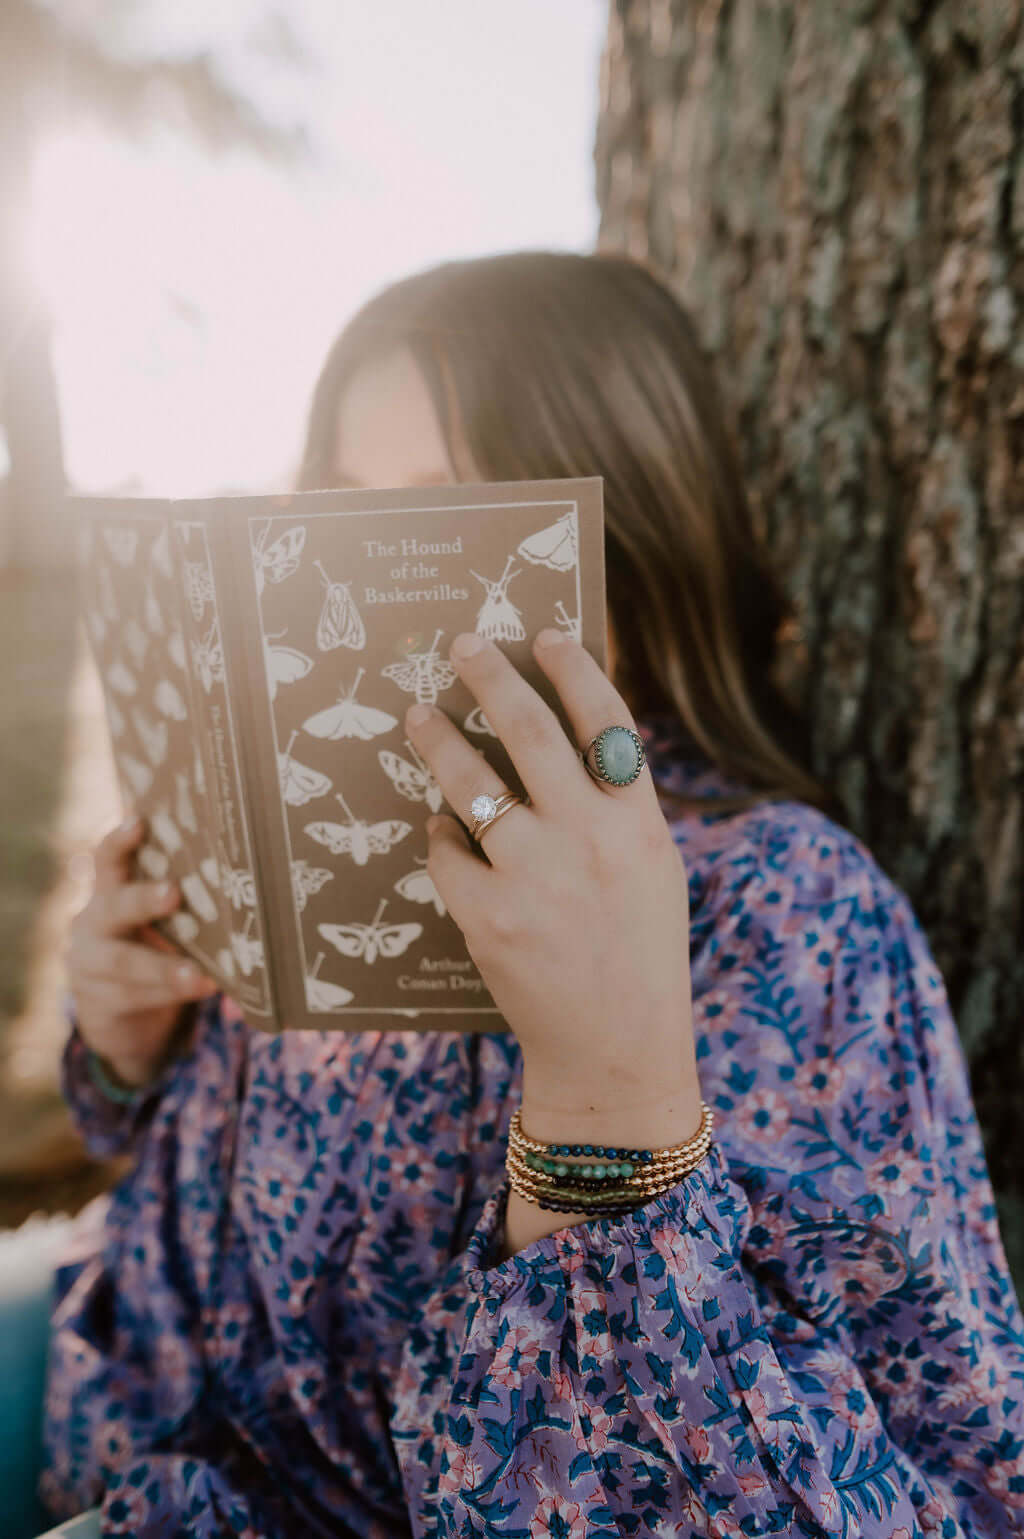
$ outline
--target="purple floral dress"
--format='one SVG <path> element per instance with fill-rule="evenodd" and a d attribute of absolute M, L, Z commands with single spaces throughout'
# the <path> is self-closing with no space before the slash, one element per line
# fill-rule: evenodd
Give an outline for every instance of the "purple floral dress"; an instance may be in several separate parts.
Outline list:
<path fill-rule="evenodd" d="M 102 1155 L 133 1148 L 138 1161 L 110 1198 L 92 1254 L 68 1267 L 55 1320 L 47 1403 L 45 1496 L 57 1514 L 101 1502 L 104 1534 L 290 1536 L 476 1535 L 523 1539 L 782 1535 L 962 1539 L 1024 1534 L 1024 1326 L 1005 1260 L 961 1046 L 941 979 L 909 903 L 856 839 L 804 804 L 781 802 L 733 815 L 690 814 L 671 823 L 690 880 L 691 967 L 702 1094 L 716 1111 L 716 1139 L 708 1158 L 674 1188 L 625 1217 L 567 1227 L 500 1262 L 507 1124 L 520 1096 L 520 1050 L 512 1035 L 292 1033 L 277 1039 L 248 1028 L 230 999 L 208 1001 L 194 1050 L 130 1106 L 108 1102 L 90 1079 L 77 1033 L 66 1049 L 66 1091 L 91 1148 Z M 732 789 L 661 717 L 642 724 L 655 781 L 711 797 Z"/>

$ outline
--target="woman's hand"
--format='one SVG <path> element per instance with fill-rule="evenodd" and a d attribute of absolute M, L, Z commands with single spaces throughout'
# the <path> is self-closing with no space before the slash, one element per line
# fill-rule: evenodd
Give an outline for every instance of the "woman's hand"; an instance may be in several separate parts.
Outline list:
<path fill-rule="evenodd" d="M 142 822 L 137 820 L 114 829 L 94 850 L 95 885 L 91 899 L 72 921 L 66 961 L 79 1029 L 84 1040 L 124 1086 L 141 1086 L 153 1079 L 175 1046 L 187 1004 L 213 991 L 218 987 L 148 924 L 175 911 L 182 898 L 175 884 L 131 881 L 131 854 L 142 838 Z"/>
<path fill-rule="evenodd" d="M 523 1050 L 523 1127 L 533 1137 L 655 1148 L 691 1137 L 700 1123 L 700 1096 L 692 1031 L 687 878 L 646 767 L 631 785 L 615 789 L 592 780 L 555 714 L 494 644 L 486 641 L 470 656 L 455 638 L 450 658 L 509 753 L 532 805 L 513 807 L 482 834 L 482 860 L 463 825 L 447 815 L 432 820 L 427 870 L 460 929 L 481 975 Z M 558 692 L 581 749 L 608 724 L 636 727 L 622 698 L 585 649 L 557 631 L 539 634 L 535 657 Z M 442 711 L 434 710 L 421 722 L 412 706 L 405 725 L 452 807 L 471 824 L 470 803 L 480 792 L 498 796 L 508 787 Z"/>

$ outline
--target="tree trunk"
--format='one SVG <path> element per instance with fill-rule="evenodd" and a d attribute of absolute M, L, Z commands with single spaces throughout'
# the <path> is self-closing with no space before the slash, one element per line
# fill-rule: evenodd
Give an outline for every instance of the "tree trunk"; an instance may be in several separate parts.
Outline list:
<path fill-rule="evenodd" d="M 665 272 L 697 322 L 730 401 L 759 529 L 798 605 L 801 627 L 784 660 L 784 680 L 814 721 L 815 770 L 841 790 L 855 830 L 913 902 L 942 970 L 967 1054 L 1009 1262 L 1024 1295 L 1024 1139 L 1021 1132 L 1024 992 L 1024 356 L 1018 321 L 1024 296 L 1024 24 L 1020 0 L 612 0 L 596 152 L 603 248 L 628 252 Z"/>

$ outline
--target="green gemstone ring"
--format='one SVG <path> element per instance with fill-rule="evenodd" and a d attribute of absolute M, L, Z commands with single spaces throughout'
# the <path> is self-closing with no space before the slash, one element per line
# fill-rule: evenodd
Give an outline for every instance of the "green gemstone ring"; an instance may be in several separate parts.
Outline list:
<path fill-rule="evenodd" d="M 643 742 L 636 732 L 623 726 L 613 725 L 606 728 L 596 735 L 579 755 L 592 777 L 614 787 L 629 785 L 638 777 L 646 762 Z"/>

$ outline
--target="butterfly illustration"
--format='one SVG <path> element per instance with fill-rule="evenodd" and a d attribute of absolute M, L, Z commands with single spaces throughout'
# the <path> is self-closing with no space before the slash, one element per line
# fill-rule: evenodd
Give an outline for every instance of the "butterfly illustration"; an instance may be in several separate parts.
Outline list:
<path fill-rule="evenodd" d="M 581 634 L 581 626 L 579 617 L 573 617 L 568 614 L 562 601 L 558 600 L 555 606 L 555 618 L 557 626 L 567 631 L 571 638 L 578 642 Z"/>
<path fill-rule="evenodd" d="M 177 787 L 176 814 L 178 823 L 192 834 L 199 832 L 194 809 L 191 799 L 189 785 L 190 778 L 187 770 L 174 772 Z"/>
<path fill-rule="evenodd" d="M 180 885 L 191 909 L 208 922 L 212 922 L 218 918 L 218 909 L 207 888 L 198 873 L 191 873 L 180 880 Z"/>
<path fill-rule="evenodd" d="M 186 669 L 186 655 L 183 634 L 179 631 L 173 631 L 168 640 L 168 654 L 177 667 L 183 671 Z"/>
<path fill-rule="evenodd" d="M 153 781 L 153 774 L 150 768 L 132 756 L 121 752 L 118 757 L 118 766 L 131 785 L 137 797 L 143 796 L 149 789 Z"/>
<path fill-rule="evenodd" d="M 446 907 L 425 867 L 426 861 L 417 863 L 419 867 L 399 878 L 394 885 L 396 891 L 409 900 L 423 904 L 432 902 L 438 915 L 443 917 L 447 911 Z"/>
<path fill-rule="evenodd" d="M 149 639 L 145 633 L 134 618 L 130 618 L 123 626 L 123 636 L 136 667 L 141 669 L 149 644 Z"/>
<path fill-rule="evenodd" d="M 154 880 L 159 880 L 165 877 L 169 868 L 169 862 L 167 857 L 162 851 L 151 845 L 145 845 L 136 852 L 136 861 L 139 868 L 145 875 Z"/>
<path fill-rule="evenodd" d="M 334 873 L 325 868 L 316 868 L 311 866 L 303 859 L 291 861 L 291 871 L 294 902 L 300 912 L 304 910 L 309 896 L 314 895 L 320 891 L 326 882 L 333 879 Z"/>
<path fill-rule="evenodd" d="M 131 565 L 135 556 L 137 545 L 137 531 L 133 529 L 104 527 L 102 531 L 104 540 L 110 553 L 119 564 L 126 567 Z"/>
<path fill-rule="evenodd" d="M 361 957 L 367 964 L 373 964 L 379 955 L 387 959 L 403 955 L 408 948 L 423 932 L 423 926 L 417 923 L 404 923 L 383 926 L 379 921 L 388 900 L 381 899 L 372 924 L 353 923 L 343 925 L 322 923 L 317 926 L 318 932 L 345 956 L 355 958 Z"/>
<path fill-rule="evenodd" d="M 320 966 L 326 954 L 320 951 L 312 968 L 306 976 L 305 985 L 307 1008 L 312 1012 L 326 1012 L 346 1004 L 355 996 L 351 991 L 343 987 L 320 979 L 317 975 Z"/>
<path fill-rule="evenodd" d="M 245 867 L 234 868 L 222 859 L 220 869 L 220 884 L 224 893 L 235 909 L 244 906 L 255 907 L 256 897 L 253 873 Z"/>
<path fill-rule="evenodd" d="M 194 940 L 199 933 L 200 926 L 193 915 L 185 911 L 178 911 L 169 916 L 165 922 L 168 928 L 179 942 L 184 945 Z"/>
<path fill-rule="evenodd" d="M 132 721 L 147 757 L 155 767 L 163 763 L 167 756 L 168 740 L 168 729 L 166 721 L 151 722 L 139 708 L 131 707 Z"/>
<path fill-rule="evenodd" d="M 306 536 L 305 526 L 293 526 L 269 546 L 265 545 L 273 521 L 268 521 L 253 548 L 254 575 L 257 593 L 262 594 L 267 580 L 277 584 L 298 570 Z"/>
<path fill-rule="evenodd" d="M 156 686 L 154 693 L 154 703 L 163 716 L 182 722 L 187 718 L 187 710 L 181 694 L 175 685 L 167 679 L 161 679 Z"/>
<path fill-rule="evenodd" d="M 151 550 L 151 561 L 166 578 L 172 577 L 172 568 L 169 549 L 169 528 L 165 526 L 153 544 Z"/>
<path fill-rule="evenodd" d="M 163 615 L 153 589 L 151 582 L 147 581 L 143 608 L 144 618 L 148 629 L 155 635 L 162 635 L 165 628 Z"/>
<path fill-rule="evenodd" d="M 292 732 L 286 751 L 278 754 L 278 767 L 282 794 L 287 804 L 294 806 L 302 806 L 317 797 L 327 794 L 332 786 L 332 781 L 325 775 L 294 760 L 291 756 L 291 747 L 298 732 Z"/>
<path fill-rule="evenodd" d="M 334 740 L 351 737 L 366 741 L 389 730 L 397 725 L 397 718 L 374 708 L 357 704 L 354 696 L 365 670 L 360 668 L 349 694 L 339 693 L 338 703 L 313 715 L 302 724 L 304 730 L 314 736 Z"/>
<path fill-rule="evenodd" d="M 417 761 L 414 765 L 391 750 L 378 750 L 378 760 L 397 791 L 405 798 L 415 801 L 425 801 L 433 813 L 439 811 L 444 796 L 438 783 L 411 743 L 406 738 L 406 744 Z"/>
<path fill-rule="evenodd" d="M 463 723 L 464 730 L 482 734 L 488 734 L 494 737 L 498 737 L 484 715 L 480 707 L 476 706 L 469 712 Z"/>
<path fill-rule="evenodd" d="M 112 688 L 125 695 L 134 695 L 137 691 L 137 682 L 134 676 L 122 661 L 117 660 L 107 669 L 107 682 Z"/>
<path fill-rule="evenodd" d="M 168 853 L 175 854 L 183 848 L 183 842 L 177 827 L 168 810 L 164 807 L 156 810 L 150 817 L 150 827 L 154 836 Z"/>
<path fill-rule="evenodd" d="M 350 854 L 357 865 L 366 865 L 371 854 L 385 854 L 412 830 L 411 825 L 400 820 L 385 820 L 372 825 L 355 819 L 339 793 L 334 793 L 351 821 L 347 825 L 328 821 L 315 822 L 305 825 L 304 831 L 317 841 L 330 849 L 333 854 Z"/>
<path fill-rule="evenodd" d="M 215 600 L 212 576 L 205 562 L 185 562 L 183 579 L 185 594 L 194 617 L 197 621 L 201 620 L 207 603 Z"/>
<path fill-rule="evenodd" d="M 224 683 L 224 659 L 220 640 L 218 622 L 214 620 L 202 641 L 190 643 L 195 673 L 202 683 L 205 691 L 210 694 L 214 683 Z"/>
<path fill-rule="evenodd" d="M 434 704 L 439 693 L 453 684 L 457 677 L 456 669 L 450 664 L 441 660 L 437 648 L 438 641 L 443 634 L 443 630 L 436 630 L 430 651 L 418 653 L 414 652 L 407 653 L 405 662 L 389 664 L 381 670 L 382 674 L 391 679 L 405 692 L 415 692 L 417 703 Z"/>
<path fill-rule="evenodd" d="M 321 562 L 317 560 L 314 564 L 321 574 L 321 579 L 327 590 L 317 627 L 316 638 L 319 650 L 326 651 L 342 646 L 358 649 L 364 648 L 366 643 L 366 633 L 364 624 L 350 593 L 351 582 L 332 582 Z"/>
<path fill-rule="evenodd" d="M 271 645 L 269 643 L 288 633 L 284 630 L 273 636 L 266 637 L 264 641 L 265 664 L 271 701 L 275 700 L 279 684 L 291 683 L 306 676 L 313 666 L 312 659 L 300 651 L 291 647 Z"/>
<path fill-rule="evenodd" d="M 535 564 L 542 564 L 557 571 L 565 571 L 575 566 L 577 558 L 577 537 L 575 512 L 570 510 L 559 518 L 555 523 L 524 539 L 518 547 L 516 554 Z"/>

